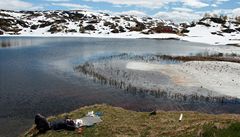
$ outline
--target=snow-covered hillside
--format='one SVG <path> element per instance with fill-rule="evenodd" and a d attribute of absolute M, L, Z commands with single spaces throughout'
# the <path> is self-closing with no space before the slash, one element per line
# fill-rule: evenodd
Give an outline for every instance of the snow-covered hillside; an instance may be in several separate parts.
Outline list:
<path fill-rule="evenodd" d="M 189 33 L 186 33 L 188 37 L 184 37 L 183 39 L 189 41 L 199 42 L 212 44 L 216 44 L 228 45 L 226 44 L 233 45 L 240 45 L 240 22 L 233 19 L 225 19 L 218 17 L 204 17 L 206 18 L 202 18 L 197 24 L 193 26 L 188 28 Z"/>
<path fill-rule="evenodd" d="M 224 21 L 219 18 L 204 18 L 197 23 L 197 25 L 178 25 L 171 22 L 149 17 L 139 17 L 128 15 L 120 15 L 116 16 L 107 14 L 81 10 L 63 11 L 59 10 L 55 11 L 18 11 L 0 10 L 0 35 L 9 36 L 9 35 L 32 36 L 65 36 L 98 37 L 131 38 L 157 38 L 161 39 L 170 38 L 179 39 L 196 42 L 200 42 L 212 44 L 228 44 L 239 45 L 240 41 L 240 23 L 236 21 L 224 20 Z"/>

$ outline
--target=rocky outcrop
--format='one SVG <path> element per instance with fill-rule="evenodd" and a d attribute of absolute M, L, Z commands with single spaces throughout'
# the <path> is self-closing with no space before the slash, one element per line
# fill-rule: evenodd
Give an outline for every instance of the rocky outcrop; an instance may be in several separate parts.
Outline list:
<path fill-rule="evenodd" d="M 3 35 L 4 33 L 4 32 L 0 30 L 0 35 Z"/>
<path fill-rule="evenodd" d="M 84 27 L 85 30 L 89 30 L 93 31 L 96 30 L 94 26 L 92 25 L 88 25 Z"/>
<path fill-rule="evenodd" d="M 119 33 L 119 30 L 117 29 L 115 29 L 110 32 L 114 33 Z"/>
<path fill-rule="evenodd" d="M 38 22 L 42 23 L 40 24 L 40 28 L 44 28 L 45 27 L 50 26 L 54 23 L 52 22 L 39 20 Z"/>
<path fill-rule="evenodd" d="M 146 28 L 145 24 L 140 22 L 136 21 L 136 26 L 130 28 L 130 31 L 141 31 L 145 29 L 146 29 Z"/>
<path fill-rule="evenodd" d="M 53 33 L 51 34 L 61 32 L 66 28 L 65 26 L 53 25 L 52 25 L 50 29 L 47 31 L 49 32 Z"/>
<path fill-rule="evenodd" d="M 30 28 L 30 29 L 35 30 L 40 26 L 38 25 L 32 25 Z"/>
<path fill-rule="evenodd" d="M 84 33 L 87 31 L 88 35 L 92 33 L 99 34 L 122 33 L 135 31 L 143 34 L 164 33 L 173 33 L 181 35 L 189 32 L 189 28 L 196 27 L 196 25 L 201 25 L 207 27 L 213 27 L 212 23 L 221 25 L 221 29 L 220 32 L 213 32 L 213 35 L 220 35 L 224 33 L 230 33 L 239 32 L 240 24 L 239 19 L 233 20 L 228 20 L 225 16 L 219 17 L 205 17 L 196 23 L 190 23 L 192 24 L 184 23 L 177 25 L 172 22 L 159 19 L 154 19 L 150 17 L 139 17 L 127 15 L 123 15 L 115 16 L 104 13 L 99 13 L 87 11 L 79 10 L 63 11 L 59 10 L 55 11 L 20 11 L 0 10 L 0 29 L 6 34 L 20 34 L 24 32 L 24 34 L 39 34 L 39 32 L 45 31 L 44 34 L 65 33 Z"/>

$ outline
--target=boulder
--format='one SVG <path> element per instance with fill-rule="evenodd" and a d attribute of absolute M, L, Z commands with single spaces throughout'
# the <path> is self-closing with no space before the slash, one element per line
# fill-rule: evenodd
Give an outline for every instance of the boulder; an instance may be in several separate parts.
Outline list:
<path fill-rule="evenodd" d="M 68 22 L 64 19 L 58 19 L 60 20 L 55 20 L 54 23 L 56 24 L 64 23 Z"/>
<path fill-rule="evenodd" d="M 131 31 L 142 31 L 142 30 L 146 29 L 146 28 L 145 24 L 140 22 L 136 21 L 136 26 L 135 27 L 131 27 L 130 30 Z"/>
<path fill-rule="evenodd" d="M 93 20 L 91 20 L 86 23 L 96 24 L 94 23 L 99 23 L 99 20 L 95 19 Z"/>
<path fill-rule="evenodd" d="M 237 30 L 232 29 L 228 29 L 230 28 L 222 30 L 222 32 L 229 33 L 235 32 Z"/>
<path fill-rule="evenodd" d="M 238 28 L 235 29 L 240 32 L 240 27 Z"/>
<path fill-rule="evenodd" d="M 114 33 L 119 33 L 119 30 L 117 29 L 115 29 L 110 32 Z"/>
<path fill-rule="evenodd" d="M 114 20 L 120 19 L 120 17 L 115 17 L 117 16 L 111 18 Z"/>
<path fill-rule="evenodd" d="M 30 29 L 35 30 L 40 26 L 38 25 L 32 25 L 30 28 Z"/>
<path fill-rule="evenodd" d="M 189 33 L 189 30 L 185 28 L 183 29 L 182 29 L 180 33 Z"/>
<path fill-rule="evenodd" d="M 201 22 L 196 23 L 199 25 L 203 25 L 207 27 L 210 27 L 212 25 L 199 21 Z"/>
<path fill-rule="evenodd" d="M 103 25 L 105 26 L 109 26 L 113 25 L 113 23 L 106 21 L 105 21 Z"/>
<path fill-rule="evenodd" d="M 118 27 L 120 32 L 126 32 L 124 28 L 125 27 L 120 26 Z"/>
<path fill-rule="evenodd" d="M 4 33 L 4 32 L 0 30 L 0 35 L 3 35 Z"/>
<path fill-rule="evenodd" d="M 96 30 L 94 26 L 92 25 L 88 25 L 83 28 L 86 30 L 92 30 L 92 31 Z"/>
<path fill-rule="evenodd" d="M 54 33 L 60 32 L 64 29 L 62 28 L 64 27 L 56 25 L 52 25 L 50 29 L 47 31 L 50 32 L 53 34 Z"/>
<path fill-rule="evenodd" d="M 146 29 L 144 30 L 140 33 L 148 35 L 149 34 L 153 34 L 154 32 L 150 29 Z"/>
<path fill-rule="evenodd" d="M 23 27 L 27 28 L 30 27 L 26 24 L 28 23 L 21 20 L 17 20 L 16 22 Z"/>
<path fill-rule="evenodd" d="M 73 29 L 71 29 L 69 30 L 64 31 L 67 33 L 70 32 L 77 32 L 77 30 Z"/>
<path fill-rule="evenodd" d="M 42 23 L 41 25 L 40 23 L 40 28 L 43 28 L 49 26 L 53 24 L 53 22 L 45 21 L 37 21 Z"/>
<path fill-rule="evenodd" d="M 158 26 L 153 28 L 152 27 L 152 31 L 158 33 L 176 33 L 174 30 L 171 26 Z"/>
<path fill-rule="evenodd" d="M 225 24 L 227 22 L 221 18 L 211 17 L 210 20 L 215 23 L 221 24 Z"/>

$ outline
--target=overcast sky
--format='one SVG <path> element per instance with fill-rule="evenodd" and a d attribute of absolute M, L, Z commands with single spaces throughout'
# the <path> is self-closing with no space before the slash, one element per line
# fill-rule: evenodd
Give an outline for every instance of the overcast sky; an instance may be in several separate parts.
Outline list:
<path fill-rule="evenodd" d="M 115 14 L 129 14 L 141 16 L 153 16 L 158 17 L 164 19 L 168 19 L 179 22 L 184 21 L 189 21 L 200 18 L 204 12 L 220 14 L 226 14 L 230 16 L 240 16 L 240 0 L 7 0 L 9 1 L 4 0 L 0 0 L 0 9 L 19 10 L 65 10 L 84 9 L 94 11 L 101 11 L 110 13 Z"/>

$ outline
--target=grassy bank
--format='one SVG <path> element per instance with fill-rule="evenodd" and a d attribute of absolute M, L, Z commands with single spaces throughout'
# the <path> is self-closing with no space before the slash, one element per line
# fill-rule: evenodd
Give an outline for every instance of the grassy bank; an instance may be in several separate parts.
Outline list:
<path fill-rule="evenodd" d="M 147 136 L 154 137 L 160 136 L 183 137 L 187 136 L 191 137 L 202 136 L 207 137 L 214 136 L 219 137 L 228 135 L 230 136 L 239 137 L 240 133 L 240 115 L 230 115 L 226 114 L 218 115 L 213 115 L 201 113 L 193 112 L 171 112 L 159 111 L 156 115 L 150 116 L 148 112 L 139 112 L 131 111 L 120 108 L 110 106 L 106 105 L 95 105 L 81 108 L 74 111 L 49 118 L 49 120 L 53 120 L 67 116 L 74 119 L 83 117 L 88 111 L 98 111 L 103 112 L 102 122 L 92 127 L 84 128 L 82 134 L 78 134 L 77 132 L 73 131 L 49 131 L 44 134 L 37 134 L 37 130 L 33 128 L 26 132 L 23 136 L 26 137 L 76 137 L 82 136 L 87 137 L 122 137 L 129 136 L 143 137 Z M 181 113 L 183 113 L 183 121 L 179 123 L 178 119 Z"/>

